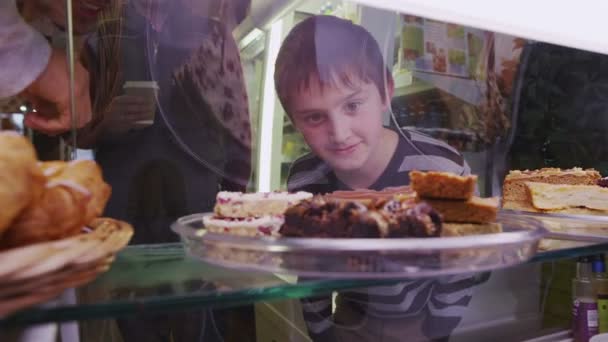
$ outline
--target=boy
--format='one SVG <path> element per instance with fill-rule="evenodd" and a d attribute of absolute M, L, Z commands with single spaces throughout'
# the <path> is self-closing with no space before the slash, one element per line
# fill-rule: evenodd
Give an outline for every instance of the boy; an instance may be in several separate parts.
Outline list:
<path fill-rule="evenodd" d="M 369 32 L 351 22 L 329 16 L 315 16 L 305 20 L 294 27 L 283 42 L 276 61 L 275 85 L 280 101 L 295 126 L 303 135 L 312 152 L 298 159 L 292 166 L 288 179 L 289 191 L 302 190 L 317 193 L 363 188 L 379 190 L 389 186 L 408 185 L 410 170 L 436 170 L 453 172 L 462 175 L 470 173 L 470 169 L 458 151 L 448 145 L 414 131 L 395 131 L 382 126 L 382 114 L 388 111 L 394 88 L 392 77 L 385 65 L 379 46 Z M 303 302 L 304 316 L 313 340 L 381 340 L 410 341 L 446 338 L 458 324 L 471 298 L 472 287 L 480 282 L 473 276 L 427 279 L 408 281 L 393 285 L 343 292 L 338 295 L 336 310 L 332 318 L 330 297 L 308 299 Z"/>

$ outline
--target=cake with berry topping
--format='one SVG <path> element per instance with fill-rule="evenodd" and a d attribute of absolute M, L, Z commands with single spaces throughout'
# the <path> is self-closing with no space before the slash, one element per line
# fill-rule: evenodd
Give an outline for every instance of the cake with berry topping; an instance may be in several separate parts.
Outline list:
<path fill-rule="evenodd" d="M 203 223 L 208 232 L 245 236 L 278 236 L 278 232 L 284 221 L 284 213 L 287 208 L 304 200 L 312 197 L 312 194 L 305 192 L 290 193 L 285 192 L 252 193 L 230 192 L 223 191 L 218 193 L 216 197 L 216 203 L 214 209 L 214 215 L 208 215 L 203 218 Z"/>
<path fill-rule="evenodd" d="M 283 215 L 278 215 L 274 216 L 268 215 L 260 217 L 240 218 L 220 218 L 209 215 L 202 218 L 204 225 L 209 232 L 253 237 L 270 236 L 278 236 L 278 232 L 284 221 Z"/>
<path fill-rule="evenodd" d="M 282 192 L 251 193 L 231 192 L 221 191 L 217 195 L 214 210 L 217 217 L 234 218 L 263 217 L 269 215 L 282 215 L 288 207 L 306 199 L 312 198 L 312 194 L 307 192 L 298 192 L 294 193 Z"/>

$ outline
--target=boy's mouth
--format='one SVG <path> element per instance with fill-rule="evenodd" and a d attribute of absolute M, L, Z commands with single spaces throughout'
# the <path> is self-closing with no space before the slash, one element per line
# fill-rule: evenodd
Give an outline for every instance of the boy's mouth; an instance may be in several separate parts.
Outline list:
<path fill-rule="evenodd" d="M 331 150 L 334 154 L 341 155 L 346 155 L 350 154 L 355 151 L 358 146 L 359 146 L 360 142 L 358 142 L 353 144 L 345 146 L 335 147 L 331 148 Z"/>

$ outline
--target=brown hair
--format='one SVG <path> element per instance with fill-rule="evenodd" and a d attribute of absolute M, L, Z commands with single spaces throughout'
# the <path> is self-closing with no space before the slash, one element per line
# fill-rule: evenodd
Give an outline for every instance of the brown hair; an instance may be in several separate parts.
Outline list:
<path fill-rule="evenodd" d="M 357 79 L 364 82 L 373 82 L 377 87 L 382 98 L 386 98 L 386 83 L 391 81 L 390 73 L 385 65 L 383 56 L 377 42 L 369 32 L 362 27 L 349 21 L 332 16 L 318 15 L 306 19 L 295 26 L 289 33 L 282 44 L 276 60 L 274 78 L 276 91 L 283 107 L 287 110 L 290 97 L 300 91 L 309 87 L 310 82 L 319 82 L 322 88 L 326 86 L 335 86 L 339 83 L 350 87 Z"/>

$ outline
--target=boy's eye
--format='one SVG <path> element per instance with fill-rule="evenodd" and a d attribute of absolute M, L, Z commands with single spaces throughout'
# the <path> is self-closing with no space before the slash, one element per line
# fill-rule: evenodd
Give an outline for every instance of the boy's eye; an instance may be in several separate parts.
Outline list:
<path fill-rule="evenodd" d="M 353 112 L 357 110 L 360 106 L 361 104 L 362 103 L 358 101 L 356 102 L 350 102 L 346 103 L 346 110 L 349 112 Z"/>
<path fill-rule="evenodd" d="M 310 125 L 317 125 L 323 122 L 324 118 L 325 118 L 324 115 L 323 115 L 319 113 L 313 113 L 315 114 L 307 115 L 304 119 L 305 123 L 309 124 Z"/>

